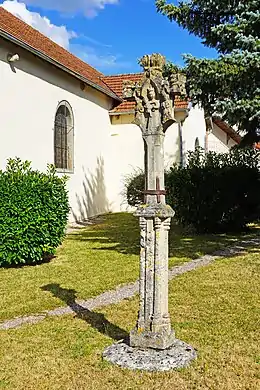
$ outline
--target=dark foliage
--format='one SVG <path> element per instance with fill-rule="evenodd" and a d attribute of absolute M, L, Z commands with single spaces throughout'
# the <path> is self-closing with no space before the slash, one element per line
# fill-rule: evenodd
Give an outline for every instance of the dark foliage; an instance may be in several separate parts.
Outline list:
<path fill-rule="evenodd" d="M 124 189 L 122 193 L 127 202 L 130 206 L 136 206 L 140 204 L 144 203 L 144 196 L 143 191 L 145 187 L 145 179 L 143 170 L 139 169 L 136 169 L 133 173 L 126 176 L 125 175 L 124 182 Z"/>
<path fill-rule="evenodd" d="M 240 146 L 252 145 L 260 140 L 260 93 L 259 89 L 260 77 L 260 42 L 259 37 L 260 25 L 259 0 L 201 0 L 177 1 L 156 0 L 156 6 L 158 11 L 180 26 L 201 39 L 204 45 L 216 49 L 219 55 L 216 59 L 196 58 L 190 55 L 185 55 L 185 71 L 187 78 L 187 92 L 193 103 L 199 103 L 204 109 L 207 115 L 219 115 L 231 125 L 237 125 L 238 129 L 246 133 Z M 168 65 L 167 70 L 171 73 L 176 73 L 176 66 Z"/>
<path fill-rule="evenodd" d="M 206 154 L 198 147 L 195 152 L 189 152 L 188 163 L 186 167 L 173 167 L 165 176 L 167 195 L 167 203 L 171 205 L 175 211 L 177 220 L 185 226 L 192 226 L 198 232 L 214 232 L 242 231 L 248 223 L 259 220 L 260 216 L 260 182 L 259 159 L 259 152 L 251 149 L 233 149 L 228 153 L 218 154 L 211 152 Z M 144 185 L 144 176 L 139 173 L 138 177 L 133 177 L 129 189 L 130 194 L 129 201 L 131 205 L 142 203 L 142 199 L 139 195 Z"/>
<path fill-rule="evenodd" d="M 34 264 L 42 261 L 55 253 L 55 249 L 60 245 L 64 236 L 69 210 L 68 196 L 66 188 L 66 178 L 59 178 L 56 174 L 54 166 L 48 166 L 47 172 L 43 173 L 33 170 L 28 161 L 23 162 L 18 158 L 9 160 L 5 171 L 0 171 L 0 266 L 6 266 L 28 264 Z"/>

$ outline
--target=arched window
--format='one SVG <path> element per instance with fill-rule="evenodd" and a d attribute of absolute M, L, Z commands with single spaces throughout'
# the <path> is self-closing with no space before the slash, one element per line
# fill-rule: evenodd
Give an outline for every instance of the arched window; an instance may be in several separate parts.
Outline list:
<path fill-rule="evenodd" d="M 57 109 L 55 117 L 54 134 L 54 161 L 55 167 L 59 170 L 73 172 L 74 164 L 74 152 L 73 148 L 74 144 L 74 122 L 72 109 L 68 102 L 62 101 L 59 105 Z"/>

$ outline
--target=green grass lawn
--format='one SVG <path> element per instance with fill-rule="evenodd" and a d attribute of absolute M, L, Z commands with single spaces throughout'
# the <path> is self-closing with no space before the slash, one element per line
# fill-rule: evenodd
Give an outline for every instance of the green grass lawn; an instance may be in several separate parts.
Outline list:
<path fill-rule="evenodd" d="M 178 337 L 194 346 L 198 351 L 198 358 L 188 369 L 163 373 L 154 373 L 134 372 L 116 367 L 102 361 L 101 355 L 104 348 L 125 335 L 135 324 L 138 307 L 137 297 L 92 313 L 86 310 L 83 316 L 69 315 L 64 317 L 48 318 L 35 325 L 27 325 L 16 330 L 0 331 L 0 389 L 35 390 L 86 390 L 196 390 L 200 389 L 217 390 L 258 390 L 260 381 L 259 358 L 259 287 L 260 281 L 259 274 L 260 266 L 259 253 L 257 249 L 250 254 L 219 260 L 213 264 L 182 275 L 170 282 L 169 303 L 172 323 Z"/>
<path fill-rule="evenodd" d="M 58 249 L 56 257 L 48 263 L 35 266 L 28 266 L 17 268 L 0 269 L 0 295 L 1 299 L 0 314 L 0 321 L 17 316 L 39 312 L 66 304 L 66 289 L 74 290 L 78 298 L 86 299 L 125 283 L 134 281 L 138 278 L 139 260 L 139 234 L 138 219 L 130 214 L 126 213 L 117 213 L 104 216 L 98 223 L 79 230 L 67 236 L 62 246 Z M 170 266 L 176 265 L 229 245 L 242 237 L 232 235 L 210 235 L 198 236 L 187 233 L 174 223 L 170 233 Z M 64 300 L 61 300 L 44 287 L 49 284 L 58 285 L 63 289 Z M 256 232 L 252 229 L 245 237 L 253 236 Z"/>

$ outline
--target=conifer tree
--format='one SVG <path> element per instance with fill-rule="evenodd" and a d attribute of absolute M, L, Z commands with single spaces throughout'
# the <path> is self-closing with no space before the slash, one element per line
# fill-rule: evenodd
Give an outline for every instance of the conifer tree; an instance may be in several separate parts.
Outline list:
<path fill-rule="evenodd" d="M 217 59 L 199 59 L 189 55 L 185 55 L 185 69 L 187 76 L 187 88 L 189 96 L 194 103 L 200 103 L 208 115 L 218 114 L 231 125 L 237 125 L 239 130 L 245 130 L 246 134 L 241 145 L 251 145 L 255 142 L 260 140 L 260 0 L 191 0 L 175 1 L 175 4 L 170 4 L 165 0 L 156 0 L 157 11 L 167 16 L 171 21 L 175 21 L 180 26 L 202 39 L 203 44 L 217 50 L 219 55 Z"/>

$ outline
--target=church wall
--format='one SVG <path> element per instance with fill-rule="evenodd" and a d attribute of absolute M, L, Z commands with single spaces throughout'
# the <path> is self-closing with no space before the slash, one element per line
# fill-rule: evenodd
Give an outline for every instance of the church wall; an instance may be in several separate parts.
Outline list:
<path fill-rule="evenodd" d="M 111 117 L 111 123 L 108 112 L 112 107 L 112 99 L 88 86 L 83 91 L 80 81 L 34 56 L 28 52 L 6 41 L 0 40 L 0 76 L 1 84 L 0 99 L 1 131 L 0 154 L 0 169 L 4 169 L 8 158 L 17 156 L 24 160 L 31 160 L 33 168 L 44 171 L 48 163 L 54 163 L 54 120 L 57 107 L 60 102 L 64 100 L 68 101 L 72 108 L 74 116 L 74 172 L 67 174 L 69 178 L 68 185 L 71 210 L 71 220 L 80 220 L 109 211 L 120 211 L 129 209 L 122 194 L 124 187 L 124 178 L 135 170 L 143 167 L 144 161 L 144 154 L 143 143 L 140 129 L 135 125 L 131 124 L 134 115 L 121 115 Z M 204 147 L 206 130 L 203 111 L 196 108 L 192 108 L 182 126 L 183 155 L 189 150 L 194 150 L 196 137 L 198 137 L 200 146 Z M 174 162 L 180 163 L 180 130 L 176 122 L 167 131 L 165 138 L 165 167 L 169 168 Z M 224 132 L 216 132 L 209 135 L 209 142 L 219 142 L 222 148 L 226 140 L 222 140 Z M 11 67 L 7 61 L 7 53 L 18 53 L 21 59 Z M 184 111 L 176 113 L 176 120 L 180 122 L 184 116 Z M 229 147 L 234 142 L 230 139 Z"/>
<path fill-rule="evenodd" d="M 188 116 L 185 110 L 180 110 L 175 112 L 175 116 L 177 123 L 174 124 L 167 130 L 165 138 L 165 156 L 166 168 L 170 167 L 174 163 L 181 164 L 179 163 L 185 164 L 187 157 L 187 151 L 194 151 L 195 147 L 195 142 L 196 138 L 198 138 L 200 146 L 204 148 L 205 144 L 205 140 L 206 128 L 204 116 L 204 111 L 196 107 L 189 109 Z M 182 154 L 180 147 L 182 142 Z"/>
<path fill-rule="evenodd" d="M 132 209 L 126 203 L 122 193 L 124 189 L 124 177 L 137 171 L 144 168 L 144 150 L 141 131 L 136 125 L 132 124 L 134 118 L 134 114 L 125 114 L 121 115 L 111 115 L 111 120 L 112 126 L 109 146 L 110 154 L 110 161 L 108 161 L 109 170 L 114 170 L 114 177 L 111 177 L 110 187 L 112 191 L 109 199 L 113 199 L 113 205 L 116 210 L 127 210 Z M 196 137 L 198 137 L 202 147 L 204 147 L 205 137 L 205 122 L 203 112 L 196 108 L 191 110 L 182 127 L 184 152 L 185 154 L 189 150 L 194 150 Z M 179 123 L 175 123 L 169 127 L 165 135 L 164 149 L 165 159 L 165 168 L 168 169 L 175 163 L 180 164 L 180 138 Z M 180 122 L 187 114 L 183 111 L 175 113 L 176 120 Z"/>
<path fill-rule="evenodd" d="M 189 114 L 183 124 L 182 132 L 183 136 L 183 142 L 184 164 L 187 160 L 187 151 L 195 151 L 195 143 L 197 137 L 200 144 L 198 145 L 204 149 L 205 145 L 206 125 L 204 115 L 204 111 L 197 106 L 190 109 Z"/>
<path fill-rule="evenodd" d="M 208 149 L 209 151 L 213 151 L 219 153 L 223 153 L 228 152 L 231 147 L 238 144 L 232 139 L 228 139 L 228 137 L 226 133 L 215 124 L 213 124 L 213 128 L 211 132 L 208 133 Z"/>
<path fill-rule="evenodd" d="M 164 147 L 165 165 L 165 169 L 169 169 L 174 163 L 180 164 L 180 136 L 179 132 L 178 123 L 174 123 L 174 124 L 170 126 L 167 130 L 165 134 Z"/>
<path fill-rule="evenodd" d="M 0 45 L 0 75 L 1 85 L 0 100 L 1 132 L 0 155 L 0 168 L 4 169 L 8 158 L 17 156 L 24 160 L 31 160 L 33 168 L 44 171 L 48 163 L 54 163 L 54 121 L 57 105 L 64 100 L 68 101 L 72 108 L 74 116 L 74 173 L 68 173 L 69 179 L 68 183 L 71 211 L 71 220 L 75 218 L 80 220 L 93 215 L 116 209 L 112 196 L 115 187 L 114 180 L 113 165 L 110 159 L 109 147 L 111 139 L 111 126 L 108 111 L 112 106 L 113 100 L 87 86 L 82 92 L 79 81 L 23 50 L 1 40 Z M 21 58 L 12 69 L 6 59 L 8 53 L 18 53 Z"/>
<path fill-rule="evenodd" d="M 136 171 L 137 172 L 144 169 L 144 149 L 141 131 L 138 126 L 131 124 L 118 124 L 117 126 L 111 125 L 111 132 L 109 144 L 109 157 L 107 160 L 107 168 L 114 173 L 110 175 L 110 179 L 109 196 L 112 201 L 112 209 L 123 211 L 132 209 L 127 204 L 126 200 L 122 193 L 124 190 L 125 177 Z"/>
<path fill-rule="evenodd" d="M 116 209 L 125 210 L 130 209 L 125 202 L 121 194 L 123 189 L 124 177 L 125 175 L 134 173 L 144 166 L 144 155 L 141 131 L 136 125 L 132 124 L 134 118 L 134 114 L 124 114 L 122 115 L 111 115 L 112 130 L 109 149 L 111 152 L 109 165 L 111 170 L 114 169 L 114 177 L 110 184 L 110 188 L 114 190 L 111 194 Z M 183 163 L 187 162 L 187 151 L 195 151 L 195 142 L 197 137 L 201 148 L 205 148 L 206 140 L 206 125 L 204 115 L 204 111 L 197 106 L 189 110 L 188 116 L 184 110 L 180 110 L 175 112 L 176 123 L 169 127 L 165 135 L 164 149 L 165 159 L 165 168 L 168 169 L 175 163 L 179 164 L 181 160 L 180 145 L 181 137 L 180 133 L 182 133 Z M 217 147 L 217 151 L 228 151 L 235 143 L 231 138 L 227 145 L 223 144 L 227 141 L 226 133 L 215 125 L 215 130 L 209 137 L 209 142 L 213 142 Z"/>
<path fill-rule="evenodd" d="M 111 115 L 112 129 L 111 135 L 110 150 L 112 150 L 110 163 L 114 168 L 114 195 L 115 203 L 120 210 L 127 210 L 131 209 L 126 203 L 122 193 L 124 189 L 124 177 L 144 169 L 144 148 L 141 131 L 138 126 L 132 124 L 134 118 L 134 114 L 125 114 L 121 115 Z M 173 163 L 179 161 L 179 143 L 178 126 L 177 123 L 168 128 L 165 137 L 164 147 L 165 157 L 165 168 L 169 168 Z"/>

